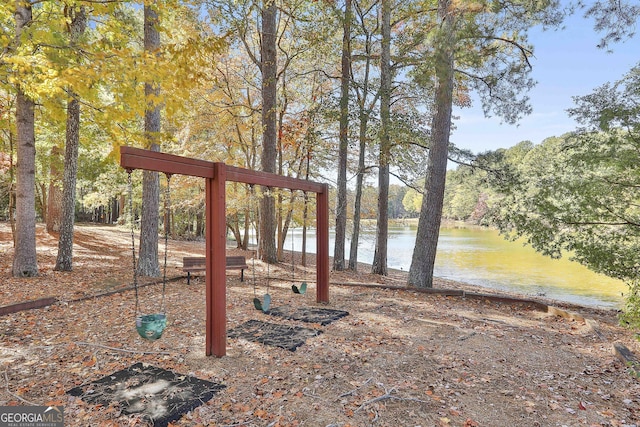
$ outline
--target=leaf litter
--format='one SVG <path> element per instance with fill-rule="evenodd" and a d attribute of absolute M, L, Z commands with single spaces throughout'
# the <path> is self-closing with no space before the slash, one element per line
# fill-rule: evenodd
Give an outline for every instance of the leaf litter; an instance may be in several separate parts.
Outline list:
<path fill-rule="evenodd" d="M 613 353 L 613 343 L 618 342 L 640 355 L 640 348 L 633 332 L 618 326 L 615 311 L 564 305 L 556 301 L 537 300 L 567 309 L 597 323 L 597 332 L 586 322 L 495 301 L 423 294 L 408 290 L 332 285 L 330 305 L 315 304 L 314 266 L 302 267 L 297 253 L 296 278 L 309 280 L 309 291 L 304 295 L 291 293 L 291 259 L 269 269 L 273 306 L 291 309 L 324 308 L 347 311 L 349 315 L 328 325 L 303 324 L 323 332 L 310 338 L 294 352 L 237 338 L 229 338 L 226 358 L 205 357 L 205 277 L 196 278 L 189 287 L 180 268 L 182 256 L 203 256 L 204 242 L 170 241 L 166 301 L 169 324 L 161 339 L 153 342 L 142 340 L 135 330 L 135 300 L 132 285 L 130 241 L 126 230 L 111 226 L 80 225 L 76 227 L 74 272 L 53 272 L 58 240 L 38 226 L 39 278 L 15 279 L 10 275 L 13 252 L 9 225 L 0 222 L 0 306 L 53 296 L 60 302 L 47 307 L 0 316 L 0 405 L 64 405 L 66 426 L 146 425 L 144 418 L 124 414 L 117 403 L 94 405 L 66 392 L 140 362 L 225 385 L 226 389 L 170 425 L 181 426 L 515 426 L 640 426 L 640 382 Z M 228 330 L 254 319 L 273 323 L 274 317 L 253 309 L 253 292 L 264 293 L 267 285 L 266 266 L 256 260 L 256 283 L 250 270 L 241 283 L 237 271 L 227 271 L 227 306 Z M 332 272 L 331 282 L 403 285 L 405 273 L 392 271 L 387 278 L 366 274 L 367 266 L 360 266 L 361 273 Z M 156 311 L 161 297 L 161 284 L 140 288 L 141 307 Z M 479 288 L 438 279 L 435 287 L 475 291 Z M 299 321 L 282 318 L 274 320 L 290 328 L 302 326 Z M 251 257 L 253 253 L 228 248 L 229 254 Z"/>

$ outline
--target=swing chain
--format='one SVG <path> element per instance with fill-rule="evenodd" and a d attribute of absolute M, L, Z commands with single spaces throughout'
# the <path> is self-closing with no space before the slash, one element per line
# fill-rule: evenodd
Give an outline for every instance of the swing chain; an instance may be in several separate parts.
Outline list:
<path fill-rule="evenodd" d="M 292 223 L 290 228 L 291 234 L 290 236 L 291 240 L 291 253 L 292 273 L 292 282 L 295 282 L 295 256 L 294 235 L 294 228 Z M 292 202 L 293 200 L 294 199 L 292 195 Z"/>
<path fill-rule="evenodd" d="M 168 248 L 168 238 L 170 226 L 171 201 L 170 188 L 170 180 L 172 175 L 167 173 L 166 176 L 167 183 L 165 191 L 164 206 L 165 215 L 164 216 L 164 252 L 163 275 L 163 285 L 160 312 L 165 314 L 165 297 L 167 277 L 167 270 Z"/>
<path fill-rule="evenodd" d="M 269 293 L 270 281 L 270 264 L 267 260 L 267 288 L 262 301 L 258 298 L 257 293 L 257 288 L 255 272 L 255 259 L 258 255 L 258 251 L 256 251 L 253 257 L 252 263 L 253 265 L 252 271 L 253 277 L 253 288 L 254 296 L 253 303 L 255 308 L 266 313 L 269 309 L 271 302 L 271 297 Z M 252 212 L 254 208 L 254 197 L 255 193 L 253 184 L 250 184 L 250 200 Z M 255 242 L 258 244 L 258 250 L 260 247 L 259 242 Z"/>
<path fill-rule="evenodd" d="M 132 254 L 133 276 L 135 295 L 135 311 L 136 319 L 135 324 L 138 334 L 144 339 L 153 341 L 159 339 L 166 327 L 166 315 L 164 312 L 156 314 L 144 315 L 139 311 L 139 297 L 135 248 L 135 226 L 133 206 L 133 194 L 132 173 L 132 169 L 127 169 L 128 175 L 129 210 L 131 217 L 131 242 Z M 168 232 L 165 232 L 165 247 L 164 264 L 163 287 L 161 306 L 162 312 L 164 305 L 166 282 L 167 249 L 168 245 Z M 167 196 L 169 193 L 169 175 L 167 175 Z M 170 202 L 168 198 L 165 198 L 165 211 L 167 203 L 170 208 Z"/>
<path fill-rule="evenodd" d="M 254 298 L 257 298 L 256 285 L 256 277 L 255 260 L 258 255 L 258 250 L 257 252 L 258 245 L 257 238 L 256 240 L 256 250 L 252 258 L 252 278 Z M 249 191 L 250 211 L 250 215 L 253 215 L 255 212 L 255 192 L 253 184 L 249 184 Z M 256 229 L 256 237 L 257 235 L 257 226 Z"/>
<path fill-rule="evenodd" d="M 132 170 L 127 168 L 128 178 L 128 189 L 130 224 L 131 222 L 131 240 L 132 256 L 133 276 L 133 280 L 135 295 L 135 313 L 137 317 L 139 310 L 139 296 L 138 291 L 137 268 L 136 264 L 135 243 L 135 226 L 133 206 L 133 197 Z"/>

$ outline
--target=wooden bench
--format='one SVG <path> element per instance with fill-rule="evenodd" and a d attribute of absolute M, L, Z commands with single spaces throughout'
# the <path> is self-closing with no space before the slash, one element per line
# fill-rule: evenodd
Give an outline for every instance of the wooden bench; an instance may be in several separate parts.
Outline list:
<path fill-rule="evenodd" d="M 190 281 L 191 273 L 206 271 L 206 257 L 183 257 L 183 271 L 187 272 L 187 284 L 190 285 Z M 226 256 L 226 270 L 230 270 L 237 269 L 241 270 L 241 281 L 244 282 L 244 269 L 249 269 L 244 256 Z"/>

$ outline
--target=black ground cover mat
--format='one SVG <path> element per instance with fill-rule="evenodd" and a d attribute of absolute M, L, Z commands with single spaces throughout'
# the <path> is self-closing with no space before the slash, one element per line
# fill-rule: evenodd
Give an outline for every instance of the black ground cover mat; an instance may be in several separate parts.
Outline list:
<path fill-rule="evenodd" d="M 286 307 L 274 307 L 266 313 L 268 314 L 291 320 L 301 321 L 309 323 L 316 323 L 325 326 L 350 314 L 346 311 L 321 308 L 307 307 L 294 309 Z"/>
<path fill-rule="evenodd" d="M 88 403 L 107 406 L 114 403 L 119 404 L 122 413 L 127 415 L 140 414 L 156 427 L 163 427 L 178 419 L 184 414 L 209 400 L 226 386 L 205 380 L 172 372 L 164 369 L 141 363 L 136 363 L 128 368 L 104 377 L 88 384 L 71 389 L 66 393 L 80 398 Z"/>
<path fill-rule="evenodd" d="M 227 332 L 230 338 L 242 338 L 252 342 L 256 342 L 267 345 L 279 347 L 290 351 L 294 351 L 299 347 L 305 343 L 307 339 L 319 335 L 323 331 L 295 326 L 290 326 L 265 322 L 258 320 L 250 320 Z"/>

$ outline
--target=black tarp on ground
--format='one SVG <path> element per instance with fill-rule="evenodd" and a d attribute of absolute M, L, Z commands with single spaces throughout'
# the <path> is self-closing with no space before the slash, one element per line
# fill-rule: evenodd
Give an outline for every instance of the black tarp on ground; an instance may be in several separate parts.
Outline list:
<path fill-rule="evenodd" d="M 157 367 L 141 363 L 137 363 L 126 369 L 121 370 L 85 385 L 71 389 L 66 393 L 80 398 L 88 403 L 107 406 L 118 403 L 123 414 L 127 415 L 140 414 L 157 427 L 163 427 L 178 419 L 184 414 L 208 401 L 226 386 L 197 378 L 179 374 Z"/>
<path fill-rule="evenodd" d="M 228 331 L 229 338 L 242 338 L 248 341 L 257 342 L 266 345 L 279 347 L 290 351 L 294 351 L 299 347 L 305 343 L 307 339 L 319 335 L 323 331 L 295 326 L 291 326 L 260 321 L 261 320 L 250 320 Z"/>
<path fill-rule="evenodd" d="M 294 309 L 287 307 L 275 307 L 267 312 L 267 314 L 291 320 L 320 324 L 321 326 L 325 326 L 350 314 L 346 311 L 321 308 L 307 307 Z"/>

